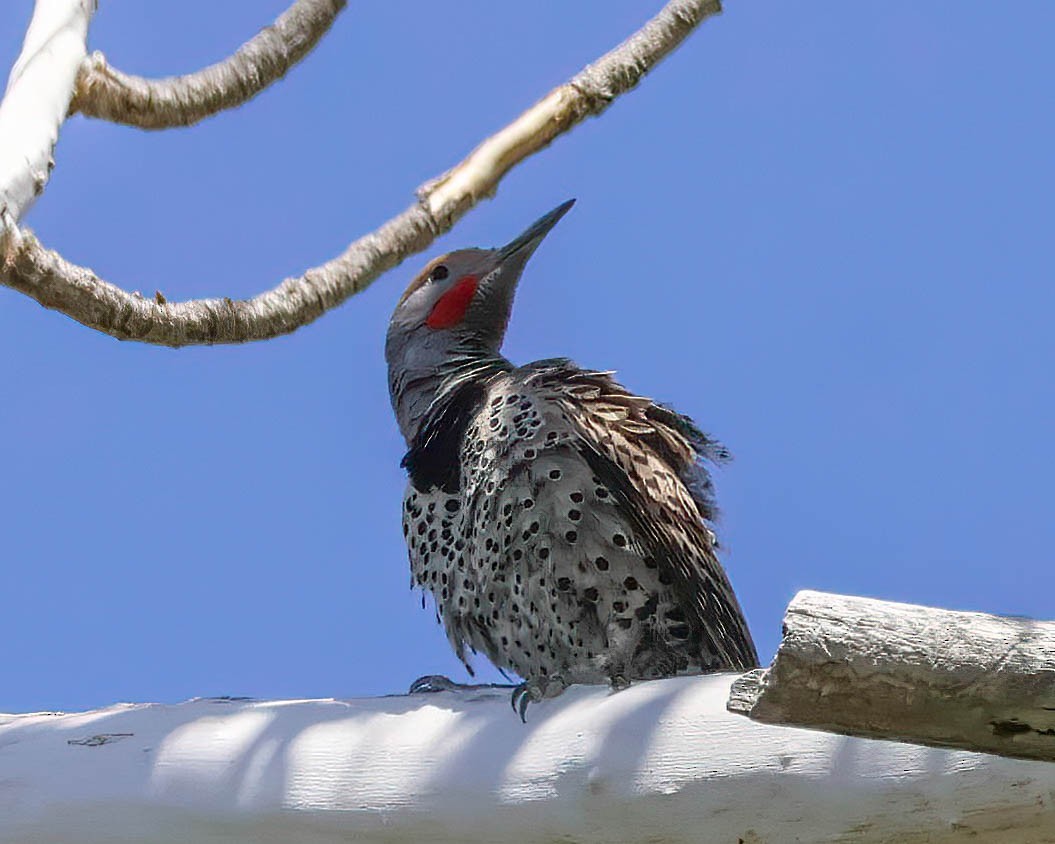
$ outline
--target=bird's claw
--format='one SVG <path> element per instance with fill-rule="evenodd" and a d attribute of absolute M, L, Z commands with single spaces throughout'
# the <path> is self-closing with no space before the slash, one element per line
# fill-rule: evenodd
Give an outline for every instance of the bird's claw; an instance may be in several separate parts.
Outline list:
<path fill-rule="evenodd" d="M 498 689 L 505 689 L 514 688 L 509 684 L 488 683 L 478 684 L 464 684 L 455 682 L 443 675 L 425 675 L 414 681 L 408 690 L 408 694 L 431 693 L 448 691 L 453 692 L 459 692 Z"/>
<path fill-rule="evenodd" d="M 514 687 L 511 697 L 511 705 L 513 709 L 519 716 L 524 724 L 526 722 L 526 711 L 531 702 L 542 700 L 543 696 L 543 692 L 536 683 L 530 681 L 526 681 Z"/>
<path fill-rule="evenodd" d="M 567 684 L 563 678 L 557 675 L 552 675 L 541 679 L 525 681 L 514 688 L 511 698 L 511 705 L 513 709 L 520 717 L 522 722 L 526 723 L 526 712 L 530 704 L 544 699 L 557 697 L 567 688 Z"/>
<path fill-rule="evenodd" d="M 425 675 L 415 680 L 409 687 L 408 694 L 434 693 L 445 691 L 457 691 L 467 688 L 465 685 L 454 682 L 444 675 Z"/>

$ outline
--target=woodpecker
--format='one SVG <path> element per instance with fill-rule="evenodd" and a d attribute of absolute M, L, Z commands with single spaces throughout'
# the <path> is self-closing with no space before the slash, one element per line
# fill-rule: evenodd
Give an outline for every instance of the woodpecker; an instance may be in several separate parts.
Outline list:
<path fill-rule="evenodd" d="M 482 653 L 502 672 L 514 671 L 524 682 L 514 687 L 512 703 L 523 719 L 529 703 L 560 694 L 568 685 L 609 683 L 617 690 L 633 680 L 721 670 L 746 670 L 757 665 L 757 654 L 736 596 L 716 554 L 714 489 L 705 464 L 727 460 L 726 449 L 679 412 L 625 390 L 608 372 L 583 369 L 565 357 L 516 366 L 500 354 L 520 275 L 541 241 L 573 205 L 573 199 L 551 211 L 502 248 L 458 250 L 431 261 L 409 285 L 396 306 L 386 337 L 386 356 L 392 406 L 408 449 L 402 463 L 409 476 L 402 512 L 413 585 L 431 593 L 453 651 L 471 674 L 470 653 Z M 458 686 L 434 675 L 416 682 L 411 691 Z"/>

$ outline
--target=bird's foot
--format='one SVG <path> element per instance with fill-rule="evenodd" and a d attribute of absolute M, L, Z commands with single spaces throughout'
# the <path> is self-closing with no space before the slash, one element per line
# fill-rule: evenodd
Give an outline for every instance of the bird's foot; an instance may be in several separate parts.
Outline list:
<path fill-rule="evenodd" d="M 446 691 L 457 691 L 466 689 L 468 686 L 453 681 L 443 675 L 425 675 L 415 680 L 409 687 L 408 694 L 432 693 Z"/>
<path fill-rule="evenodd" d="M 559 696 L 566 689 L 568 684 L 558 675 L 550 675 L 550 676 L 524 682 L 514 687 L 511 699 L 511 706 L 519 715 L 522 721 L 526 724 L 526 713 L 530 703 Z"/>
<path fill-rule="evenodd" d="M 414 681 L 408 690 L 408 694 L 433 693 L 447 691 L 467 691 L 483 689 L 505 689 L 516 688 L 511 684 L 464 684 L 455 682 L 443 675 L 425 675 Z"/>

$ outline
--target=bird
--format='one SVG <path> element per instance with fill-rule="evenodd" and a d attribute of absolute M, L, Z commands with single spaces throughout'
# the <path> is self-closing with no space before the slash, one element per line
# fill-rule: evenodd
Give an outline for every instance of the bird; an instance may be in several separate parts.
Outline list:
<path fill-rule="evenodd" d="M 472 677 L 471 655 L 484 654 L 504 675 L 517 674 L 510 703 L 523 720 L 529 704 L 559 695 L 571 684 L 608 684 L 617 691 L 633 681 L 723 670 L 746 671 L 759 663 L 742 609 L 717 555 L 715 491 L 708 467 L 728 460 L 728 451 L 684 414 L 626 390 L 609 372 L 582 368 L 567 358 L 545 359 L 517 366 L 500 354 L 518 284 L 529 258 L 576 200 L 569 200 L 536 221 L 504 247 L 462 249 L 431 260 L 405 289 L 390 320 L 385 347 L 391 404 L 407 449 L 401 465 L 409 475 L 401 514 L 411 570 L 411 585 L 431 594 L 452 649 Z M 411 692 L 465 687 L 437 674 L 416 680 Z"/>

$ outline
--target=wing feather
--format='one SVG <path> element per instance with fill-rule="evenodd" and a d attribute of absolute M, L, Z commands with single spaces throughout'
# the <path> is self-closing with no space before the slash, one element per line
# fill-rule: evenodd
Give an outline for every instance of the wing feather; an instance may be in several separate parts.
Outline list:
<path fill-rule="evenodd" d="M 719 461 L 729 459 L 725 448 L 702 432 L 688 417 L 625 390 L 606 373 L 584 370 L 567 360 L 557 359 L 524 366 L 526 379 L 559 405 L 578 435 L 574 446 L 613 494 L 627 520 L 670 584 L 704 652 L 709 652 L 716 667 L 744 670 L 758 665 L 757 653 L 737 599 L 715 552 L 715 535 L 710 524 L 716 514 L 712 483 L 702 460 Z"/>

